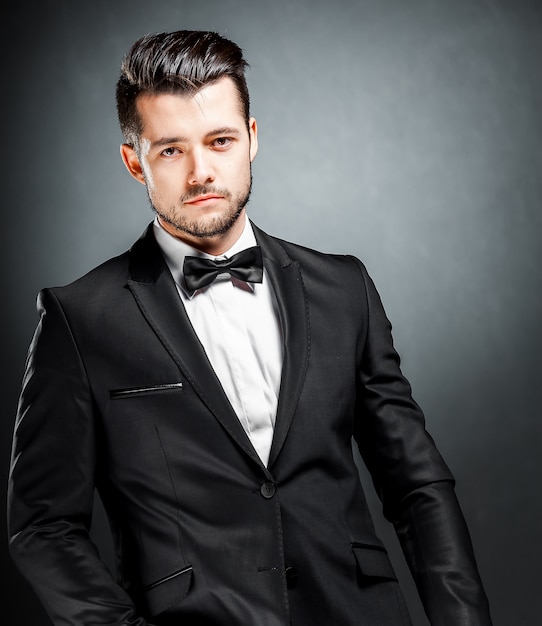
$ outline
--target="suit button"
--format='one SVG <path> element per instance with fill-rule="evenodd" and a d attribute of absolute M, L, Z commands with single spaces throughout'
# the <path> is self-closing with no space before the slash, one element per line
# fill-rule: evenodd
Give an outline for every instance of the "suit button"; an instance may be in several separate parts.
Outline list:
<path fill-rule="evenodd" d="M 273 497 L 276 491 L 276 487 L 274 483 L 270 482 L 266 482 L 261 485 L 260 492 L 263 497 L 267 499 L 269 499 Z"/>
<path fill-rule="evenodd" d="M 298 573 L 296 568 L 292 566 L 287 566 L 285 570 L 286 580 L 288 588 L 291 589 L 295 587 L 297 583 Z"/>

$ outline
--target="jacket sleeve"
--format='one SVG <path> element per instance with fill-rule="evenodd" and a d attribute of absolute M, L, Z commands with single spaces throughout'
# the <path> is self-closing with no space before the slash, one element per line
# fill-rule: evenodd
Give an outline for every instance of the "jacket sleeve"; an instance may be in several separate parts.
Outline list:
<path fill-rule="evenodd" d="M 29 350 L 14 432 L 8 492 L 8 526 L 10 550 L 14 562 L 35 591 L 55 625 L 102 624 L 144 626 L 146 620 L 137 616 L 130 597 L 113 579 L 107 567 L 102 561 L 89 535 L 94 497 L 96 460 L 93 403 L 84 368 L 60 304 L 51 290 L 44 290 L 38 298 L 39 323 Z"/>
<path fill-rule="evenodd" d="M 360 356 L 358 417 L 356 424 L 355 438 L 382 502 L 384 515 L 394 526 L 431 626 L 492 626 L 488 603 L 479 574 L 469 532 L 455 493 L 454 478 L 425 428 L 425 419 L 422 411 L 412 397 L 410 385 L 401 372 L 400 359 L 393 345 L 391 327 L 374 284 L 362 263 L 354 258 L 362 274 L 367 296 L 367 327 Z"/>

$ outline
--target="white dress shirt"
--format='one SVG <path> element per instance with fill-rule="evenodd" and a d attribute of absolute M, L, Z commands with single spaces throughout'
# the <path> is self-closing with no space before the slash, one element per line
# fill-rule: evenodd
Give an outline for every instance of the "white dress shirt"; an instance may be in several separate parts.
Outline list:
<path fill-rule="evenodd" d="M 171 235 L 163 229 L 156 218 L 154 222 L 154 233 L 177 286 L 178 291 L 194 329 L 227 396 L 241 423 L 263 463 L 267 465 L 274 429 L 283 358 L 282 337 L 275 298 L 264 267 L 263 283 L 249 283 L 233 278 L 228 274 L 221 274 L 208 286 L 193 292 L 187 290 L 183 275 L 183 264 L 185 256 L 199 256 L 216 259 L 228 258 L 241 250 L 257 245 L 249 220 L 245 217 L 245 227 L 240 237 L 233 246 L 218 258 L 197 250 Z"/>

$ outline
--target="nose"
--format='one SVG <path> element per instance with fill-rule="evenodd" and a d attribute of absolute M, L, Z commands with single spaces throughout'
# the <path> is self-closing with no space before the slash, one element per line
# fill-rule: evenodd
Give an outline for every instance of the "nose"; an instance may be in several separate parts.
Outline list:
<path fill-rule="evenodd" d="M 190 168 L 187 181 L 189 185 L 202 185 L 215 181 L 215 175 L 212 163 L 212 156 L 203 150 L 194 150 L 191 154 Z"/>

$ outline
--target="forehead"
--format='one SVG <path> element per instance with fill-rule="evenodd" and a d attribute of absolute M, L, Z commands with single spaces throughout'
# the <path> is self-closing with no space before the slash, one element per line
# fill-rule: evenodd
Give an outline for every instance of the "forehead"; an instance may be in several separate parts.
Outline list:
<path fill-rule="evenodd" d="M 208 132 L 210 128 L 225 126 L 245 127 L 245 122 L 240 97 L 233 81 L 229 77 L 225 77 L 204 87 L 192 95 L 166 94 L 141 94 L 137 100 L 137 108 L 141 119 L 144 137 L 151 139 L 157 135 L 182 132 L 183 136 L 196 134 L 200 132 Z"/>

